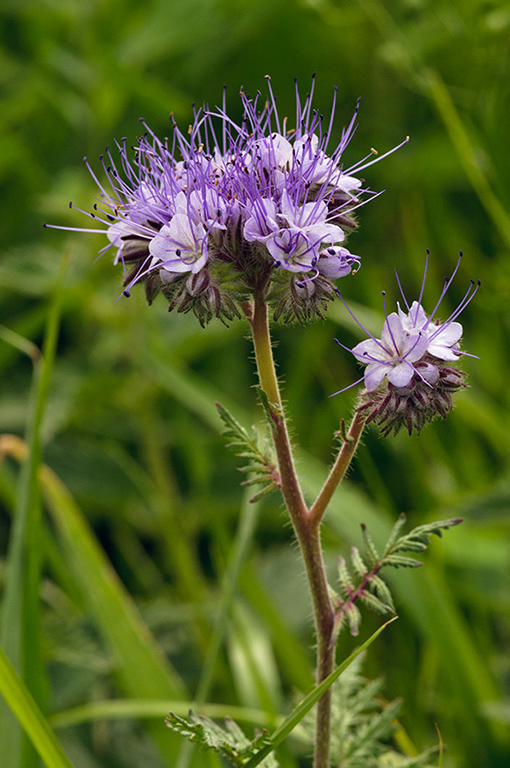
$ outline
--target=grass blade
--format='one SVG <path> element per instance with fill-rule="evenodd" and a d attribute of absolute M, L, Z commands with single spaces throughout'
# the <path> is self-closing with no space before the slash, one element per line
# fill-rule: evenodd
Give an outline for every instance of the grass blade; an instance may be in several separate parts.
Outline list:
<path fill-rule="evenodd" d="M 41 459 L 40 434 L 54 363 L 60 322 L 62 291 L 69 257 L 64 255 L 48 312 L 42 353 L 30 342 L 23 343 L 17 335 L 11 332 L 2 334 L 6 340 L 28 354 L 33 362 L 33 375 L 26 429 L 27 452 L 20 473 L 14 515 L 7 560 L 7 575 L 2 607 L 2 623 L 0 641 L 14 668 L 25 682 L 39 704 L 43 706 L 46 698 L 47 684 L 41 656 L 39 626 L 39 591 L 41 563 L 41 504 L 37 477 Z M 5 707 L 0 701 L 0 741 L 5 762 L 13 768 L 29 768 L 37 763 L 36 755 L 23 739 L 21 730 L 9 712 L 1 710 Z"/>
<path fill-rule="evenodd" d="M 196 703 L 192 701 L 133 699 L 112 699 L 103 701 L 96 701 L 56 713 L 49 718 L 50 724 L 56 729 L 63 728 L 95 720 L 132 718 L 139 719 L 163 719 L 171 712 L 182 717 L 188 716 L 191 709 L 195 711 Z M 209 718 L 222 719 L 229 717 L 238 722 L 244 722 L 263 728 L 267 726 L 267 713 L 263 710 L 244 707 L 227 704 L 207 704 L 200 705 L 199 713 Z"/>
<path fill-rule="evenodd" d="M 116 662 L 116 673 L 123 690 L 130 696 L 138 698 L 185 699 L 185 688 L 179 677 L 157 645 L 149 630 L 141 618 L 134 603 L 117 576 L 72 497 L 56 475 L 48 467 L 42 466 L 40 475 L 48 505 L 63 544 L 62 551 L 80 586 L 84 602 L 90 614 L 95 620 Z M 25 459 L 29 451 L 25 443 L 14 435 L 1 437 L 0 453 L 11 455 L 21 462 Z M 178 738 L 166 729 L 154 724 L 153 732 L 155 740 L 168 760 L 175 752 Z"/>
<path fill-rule="evenodd" d="M 55 474 L 48 467 L 43 467 L 41 474 L 47 503 L 62 541 L 64 553 L 80 585 L 85 603 L 107 643 L 116 662 L 116 671 L 119 682 L 127 695 L 139 698 L 181 699 L 185 697 L 185 689 L 183 683 L 162 652 L 139 614 L 135 605 L 96 540 L 93 533 L 71 495 Z M 154 722 L 154 728 L 149 724 L 155 739 L 169 762 L 179 739 Z"/>
<path fill-rule="evenodd" d="M 54 733 L 42 713 L 34 699 L 3 651 L 0 647 L 0 690 L 5 700 L 25 730 L 38 753 L 47 768 L 73 768 Z"/>
<path fill-rule="evenodd" d="M 249 499 L 250 493 L 246 491 L 241 509 L 241 513 L 235 539 L 227 566 L 224 574 L 219 608 L 216 618 L 203 665 L 193 707 L 201 706 L 209 694 L 213 680 L 213 673 L 225 634 L 227 619 L 230 612 L 240 572 L 253 538 L 258 517 L 259 503 L 250 503 Z M 191 742 L 186 742 L 182 747 L 176 764 L 176 768 L 188 768 L 193 752 Z"/>

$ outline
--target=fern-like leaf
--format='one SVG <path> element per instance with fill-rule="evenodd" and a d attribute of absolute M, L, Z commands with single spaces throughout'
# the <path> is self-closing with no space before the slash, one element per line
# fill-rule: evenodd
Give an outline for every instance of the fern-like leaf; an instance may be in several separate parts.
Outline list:
<path fill-rule="evenodd" d="M 236 723 L 231 718 L 226 718 L 224 728 L 205 716 L 196 715 L 190 712 L 189 719 L 182 718 L 171 712 L 166 721 L 167 726 L 192 742 L 197 743 L 202 751 L 212 749 L 224 757 L 236 768 L 243 768 L 258 751 L 270 743 L 269 734 L 265 732 L 257 736 L 254 740 L 250 741 Z M 264 768 L 278 768 L 278 763 L 272 753 L 259 764 Z"/>
<path fill-rule="evenodd" d="M 395 611 L 394 605 L 391 593 L 387 585 L 380 576 L 373 575 L 370 580 L 367 588 L 380 599 L 387 607 L 390 612 L 394 613 Z"/>
<path fill-rule="evenodd" d="M 358 635 L 361 614 L 354 604 L 358 602 L 374 611 L 383 614 L 395 612 L 392 596 L 387 584 L 381 577 L 380 572 L 383 567 L 406 568 L 415 568 L 421 566 L 422 562 L 404 553 L 423 552 L 428 546 L 430 537 L 434 535 L 441 536 L 443 531 L 462 522 L 461 518 L 453 518 L 419 526 L 406 534 L 400 535 L 405 522 L 405 516 L 401 515 L 394 525 L 381 557 L 378 553 L 365 525 L 362 525 L 363 547 L 363 556 L 357 547 L 352 547 L 351 552 L 352 575 L 345 560 L 339 557 L 339 595 L 332 593 L 332 600 L 335 610 L 334 638 L 336 639 L 341 629 L 348 623 L 352 635 Z"/>
<path fill-rule="evenodd" d="M 268 455 L 259 448 L 256 438 L 251 438 L 245 429 L 223 405 L 215 403 L 224 426 L 223 433 L 227 440 L 227 447 L 231 448 L 237 456 L 248 460 L 248 464 L 240 468 L 241 472 L 250 473 L 250 477 L 240 484 L 247 486 L 261 485 L 261 489 L 249 500 L 253 503 L 265 495 L 280 487 L 280 478 L 275 464 Z"/>
<path fill-rule="evenodd" d="M 385 551 L 395 553 L 405 551 L 424 551 L 428 546 L 430 537 L 434 535 L 442 538 L 442 531 L 448 529 L 461 523 L 463 518 L 452 518 L 416 527 L 415 529 L 397 539 L 393 545 L 388 549 L 388 543 Z"/>
<path fill-rule="evenodd" d="M 366 524 L 361 525 L 364 548 L 364 554 L 370 568 L 371 569 L 377 564 L 380 559 L 380 557 L 377 551 L 369 533 Z"/>
<path fill-rule="evenodd" d="M 283 413 L 280 406 L 271 402 L 265 390 L 260 387 L 255 387 L 257 393 L 265 413 L 268 423 L 272 430 L 274 430 L 277 423 L 281 423 L 283 420 Z"/>
<path fill-rule="evenodd" d="M 382 601 L 372 592 L 367 590 L 363 590 L 360 594 L 360 601 L 367 607 L 382 615 L 393 612 L 392 607 Z"/>
<path fill-rule="evenodd" d="M 338 563 L 338 575 L 340 591 L 344 599 L 347 599 L 354 593 L 355 589 L 354 581 L 351 577 L 345 558 L 339 556 Z"/>
<path fill-rule="evenodd" d="M 361 614 L 354 602 L 350 602 L 347 606 L 345 613 L 346 618 L 349 624 L 350 631 L 352 636 L 357 636 L 359 633 L 359 627 L 361 620 Z"/>
<path fill-rule="evenodd" d="M 397 520 L 393 527 L 389 537 L 384 551 L 383 556 L 390 552 L 395 544 L 399 538 L 400 533 L 405 524 L 406 520 L 406 516 L 403 512 Z"/>
<path fill-rule="evenodd" d="M 363 578 L 368 572 L 370 570 L 365 563 L 357 547 L 351 547 L 351 559 L 354 570 L 359 578 Z"/>
<path fill-rule="evenodd" d="M 392 566 L 396 568 L 400 567 L 411 568 L 419 567 L 424 564 L 417 559 L 402 555 L 394 554 L 387 556 L 384 560 L 383 565 L 388 566 Z"/>

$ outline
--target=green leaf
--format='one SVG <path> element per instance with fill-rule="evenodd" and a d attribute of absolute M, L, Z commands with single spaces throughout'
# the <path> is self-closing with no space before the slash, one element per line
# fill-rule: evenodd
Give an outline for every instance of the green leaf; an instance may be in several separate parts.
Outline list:
<path fill-rule="evenodd" d="M 372 568 L 379 562 L 380 558 L 378 553 L 372 540 L 367 527 L 364 523 L 361 525 L 365 555 L 369 564 L 370 568 Z"/>
<path fill-rule="evenodd" d="M 405 516 L 401 515 L 391 533 L 386 545 L 383 558 L 385 559 L 388 554 L 405 551 L 411 551 L 420 552 L 426 550 L 428 546 L 430 536 L 435 535 L 442 537 L 442 530 L 446 530 L 461 523 L 463 518 L 454 518 L 435 522 L 417 527 L 408 533 L 399 538 L 398 535 L 405 521 Z"/>
<path fill-rule="evenodd" d="M 384 552 L 383 557 L 390 552 L 397 541 L 399 537 L 401 531 L 406 521 L 406 516 L 403 512 L 397 520 L 392 529 L 386 544 Z"/>
<path fill-rule="evenodd" d="M 9 661 L 1 647 L 0 649 L 0 691 L 5 700 L 25 730 L 43 762 L 47 768 L 72 768 L 72 764 L 70 763 L 53 731 L 44 717 L 31 694 Z"/>
<path fill-rule="evenodd" d="M 260 583 L 251 566 L 247 563 L 240 575 L 240 585 L 245 596 L 263 619 L 271 633 L 273 644 L 280 668 L 291 685 L 302 691 L 309 690 L 313 683 L 313 676 L 311 671 L 307 654 L 299 638 L 288 626 L 279 608 L 272 601 L 264 588 Z"/>
<path fill-rule="evenodd" d="M 238 768 L 246 766 L 252 755 L 269 744 L 268 732 L 264 732 L 251 741 L 247 739 L 244 733 L 231 718 L 225 718 L 225 728 L 223 728 L 207 717 L 190 713 L 188 720 L 171 713 L 165 721 L 168 727 L 186 738 L 190 741 L 199 745 L 202 751 L 212 749 L 228 759 L 230 763 Z M 277 768 L 278 764 L 274 758 L 270 757 L 263 762 L 264 768 Z"/>
<path fill-rule="evenodd" d="M 453 518 L 448 520 L 437 521 L 417 527 L 400 539 L 395 546 L 405 548 L 407 544 L 418 543 L 422 543 L 425 549 L 428 545 L 428 540 L 430 536 L 435 535 L 442 538 L 442 530 L 446 530 L 463 522 L 463 518 Z"/>
<path fill-rule="evenodd" d="M 270 457 L 261 451 L 255 439 L 250 438 L 247 431 L 234 417 L 227 408 L 217 402 L 216 406 L 224 425 L 223 435 L 228 439 L 227 447 L 232 448 L 237 456 L 249 460 L 249 465 L 241 468 L 241 471 L 250 473 L 251 477 L 241 484 L 246 486 L 259 485 L 264 486 L 252 497 L 251 501 L 256 501 L 279 486 L 279 475 L 275 464 Z"/>
<path fill-rule="evenodd" d="M 59 331 L 63 288 L 68 262 L 67 254 L 62 260 L 47 317 L 42 355 L 33 344 L 31 350 L 27 349 L 33 362 L 33 376 L 26 428 L 27 455 L 23 460 L 18 485 L 16 503 L 8 549 L 6 578 L 2 607 L 0 640 L 14 667 L 27 684 L 41 706 L 47 697 L 47 682 L 40 647 L 40 604 L 41 540 L 42 518 L 38 474 L 41 458 L 40 436 L 53 369 Z M 0 740 L 4 760 L 13 768 L 29 768 L 38 762 L 34 752 L 23 744 L 21 730 L 10 714 L 4 711 L 5 704 L 0 701 Z"/>
<path fill-rule="evenodd" d="M 42 476 L 43 486 L 49 509 L 58 532 L 64 557 L 72 567 L 80 586 L 83 598 L 90 613 L 108 645 L 115 660 L 117 676 L 123 689 L 128 695 L 139 698 L 156 698 L 178 699 L 185 697 L 185 688 L 180 678 L 157 645 L 155 640 L 142 619 L 134 603 L 115 572 L 74 500 L 57 476 L 48 467 L 43 467 Z M 175 742 L 166 731 L 149 722 L 149 727 L 162 752 L 168 755 L 175 749 Z"/>
<path fill-rule="evenodd" d="M 395 612 L 394 604 L 390 590 L 388 586 L 380 576 L 373 576 L 368 585 L 371 592 L 376 594 L 382 602 L 386 604 L 391 611 Z"/>
<path fill-rule="evenodd" d="M 197 703 L 193 701 L 182 701 L 166 699 L 133 699 L 113 699 L 96 701 L 54 713 L 48 719 L 51 726 L 56 730 L 78 724 L 98 720 L 133 719 L 152 719 L 163 720 L 170 711 L 184 718 Z M 222 704 L 200 704 L 201 713 L 211 718 L 219 718 L 234 717 L 238 721 L 249 723 L 261 728 L 267 725 L 267 713 L 262 710 Z"/>
<path fill-rule="evenodd" d="M 250 502 L 254 503 L 259 501 L 263 497 L 267 495 L 277 488 L 277 483 L 272 485 L 268 485 L 250 497 Z M 251 485 L 251 483 L 245 483 L 245 485 Z"/>
<path fill-rule="evenodd" d="M 395 567 L 400 567 L 413 568 L 422 566 L 424 564 L 422 562 L 412 558 L 401 555 L 395 555 L 390 555 L 385 558 L 383 565 L 389 565 Z"/>
<path fill-rule="evenodd" d="M 280 407 L 270 401 L 268 395 L 261 387 L 257 386 L 255 389 L 259 398 L 265 413 L 267 421 L 272 431 L 276 420 L 283 421 L 283 413 Z"/>
<path fill-rule="evenodd" d="M 216 615 L 212 633 L 203 664 L 197 689 L 195 695 L 195 703 L 200 704 L 206 700 L 213 682 L 214 671 L 223 641 L 228 618 L 231 611 L 241 569 L 246 559 L 255 532 L 259 509 L 257 504 L 250 500 L 245 499 L 242 506 L 234 544 L 231 551 L 223 578 L 219 607 Z M 179 756 L 176 764 L 181 768 L 187 768 L 191 758 L 191 752 L 188 748 L 190 744 L 185 744 Z"/>
<path fill-rule="evenodd" d="M 380 600 L 377 596 L 372 593 L 367 591 L 363 591 L 360 595 L 360 599 L 363 604 L 375 611 L 382 614 L 393 612 L 391 607 L 387 604 Z"/>
<path fill-rule="evenodd" d="M 357 547 L 351 547 L 351 558 L 354 569 L 357 574 L 362 579 L 369 570 L 366 565 Z"/>
<path fill-rule="evenodd" d="M 349 572 L 345 558 L 339 556 L 338 561 L 338 572 L 339 584 L 344 598 L 348 599 L 355 589 L 354 583 Z"/>
<path fill-rule="evenodd" d="M 348 622 L 351 635 L 356 636 L 359 634 L 359 626 L 361 622 L 361 614 L 357 606 L 353 603 L 349 603 L 345 609 L 345 615 Z"/>

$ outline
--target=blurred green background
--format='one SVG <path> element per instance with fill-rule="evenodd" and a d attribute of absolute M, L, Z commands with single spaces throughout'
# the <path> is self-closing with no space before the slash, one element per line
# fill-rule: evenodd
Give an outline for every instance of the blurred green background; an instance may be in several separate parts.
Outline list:
<path fill-rule="evenodd" d="M 364 668 L 367 676 L 385 675 L 385 697 L 405 699 L 401 723 L 417 749 L 437 742 L 435 722 L 448 746 L 445 768 L 508 766 L 510 759 L 510 516 L 510 422 L 508 385 L 510 338 L 510 172 L 508 145 L 510 118 L 510 4 L 493 0 L 351 0 L 146 0 L 4 0 L 0 11 L 2 108 L 0 112 L 1 257 L 0 262 L 0 432 L 24 436 L 31 419 L 32 364 L 21 339 L 41 345 L 63 254 L 69 257 L 56 359 L 41 427 L 43 459 L 69 488 L 72 501 L 48 502 L 25 551 L 42 575 L 40 601 L 20 586 L 28 609 L 15 613 L 16 589 L 11 585 L 4 610 L 3 645 L 13 652 L 76 768 L 175 765 L 180 743 L 162 727 L 162 718 L 114 718 L 94 711 L 78 725 L 65 724 L 62 712 L 114 698 L 191 700 L 197 685 L 240 515 L 248 515 L 235 459 L 224 447 L 213 401 L 223 401 L 247 427 L 261 420 L 254 393 L 254 366 L 245 322 L 200 328 L 192 316 L 168 315 L 163 299 L 147 308 L 141 290 L 117 303 L 121 276 L 108 257 L 94 261 L 105 238 L 43 230 L 43 222 L 87 227 L 90 223 L 67 203 L 90 210 L 97 190 L 81 161 L 84 155 L 99 174 L 103 147 L 125 136 L 134 144 L 142 116 L 160 136 L 170 133 L 170 111 L 183 129 L 190 120 L 192 102 L 218 104 L 226 83 L 230 110 L 239 115 L 238 89 L 263 92 L 268 73 L 282 114 L 294 115 L 294 77 L 305 95 L 316 72 L 315 107 L 329 115 L 334 85 L 338 86 L 337 138 L 361 97 L 358 129 L 343 159 L 349 166 L 374 148 L 383 153 L 409 135 L 411 143 L 365 172 L 370 188 L 386 192 L 360 212 L 360 229 L 349 239 L 350 250 L 363 258 L 360 273 L 341 282 L 345 297 L 375 331 L 381 325 L 383 288 L 391 304 L 397 297 L 395 267 L 410 299 L 419 291 L 426 247 L 432 251 L 424 302 L 431 309 L 461 249 L 465 257 L 439 316 L 446 317 L 462 298 L 472 277 L 483 285 L 463 316 L 465 349 L 481 358 L 464 360 L 470 383 L 447 422 L 436 422 L 417 436 L 382 440 L 369 428 L 346 485 L 332 505 L 324 535 L 332 565 L 359 540 L 359 523 L 369 522 L 378 541 L 401 511 L 413 525 L 458 514 L 466 522 L 432 545 L 423 568 L 393 581 L 399 619 L 370 649 Z M 225 628 L 209 701 L 264 711 L 269 719 L 288 710 L 293 690 L 308 691 L 313 654 L 310 608 L 298 555 L 277 495 L 261 503 Z M 319 486 L 333 453 L 333 432 L 352 409 L 353 391 L 328 397 L 360 376 L 354 362 L 332 341 L 335 336 L 351 347 L 359 333 L 339 302 L 314 326 L 275 327 L 276 355 L 308 494 Z M 18 464 L 8 457 L 0 475 L 0 553 L 22 574 L 24 560 L 14 543 L 13 512 L 38 503 L 20 501 Z M 127 602 L 119 619 L 117 586 L 99 557 L 74 515 L 84 515 L 143 618 Z M 281 756 L 282 766 L 308 765 L 298 745 Z M 353 638 L 341 640 L 339 659 L 356 646 Z M 380 621 L 368 615 L 362 628 L 363 639 Z M 193 765 L 219 765 L 200 754 Z"/>

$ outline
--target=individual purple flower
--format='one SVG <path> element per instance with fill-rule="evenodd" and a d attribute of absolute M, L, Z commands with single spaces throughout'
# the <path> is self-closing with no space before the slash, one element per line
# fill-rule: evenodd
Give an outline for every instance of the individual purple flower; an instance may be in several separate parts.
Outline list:
<path fill-rule="evenodd" d="M 406 314 L 399 306 L 398 315 L 406 332 L 411 333 L 418 331 L 426 335 L 428 340 L 427 351 L 433 356 L 440 359 L 454 361 L 460 358 L 459 343 L 463 329 L 460 323 L 453 321 L 438 325 L 429 317 L 425 313 L 422 306 L 415 300 Z"/>
<path fill-rule="evenodd" d="M 320 315 L 334 295 L 334 281 L 358 269 L 360 259 L 345 248 L 346 235 L 356 226 L 355 211 L 375 196 L 357 175 L 378 159 L 372 153 L 351 168 L 344 168 L 342 157 L 355 129 L 356 112 L 337 145 L 329 151 L 335 108 L 335 99 L 328 126 L 312 107 L 313 89 L 302 103 L 296 88 L 296 125 L 290 129 L 279 117 L 275 99 L 268 81 L 269 97 L 263 104 L 260 93 L 253 98 L 240 91 L 244 115 L 238 124 L 227 115 L 226 107 L 196 109 L 190 130 L 184 135 L 174 123 L 171 140 L 160 141 L 147 127 L 130 157 L 125 141 L 117 144 L 118 162 L 109 149 L 101 158 L 106 182 L 102 183 L 87 164 L 100 192 L 91 216 L 95 226 L 78 231 L 105 232 L 110 244 L 103 249 L 115 248 L 114 262 L 123 264 L 125 296 L 137 282 L 144 282 L 149 303 L 159 291 L 167 297 L 170 309 L 195 312 L 202 324 L 216 316 L 224 320 L 240 314 L 240 306 L 259 290 L 273 308 L 275 318 L 308 320 Z"/>
<path fill-rule="evenodd" d="M 196 273 L 205 266 L 207 258 L 207 249 L 206 245 L 207 231 L 202 222 L 185 213 L 177 212 L 172 218 L 168 224 L 163 226 L 151 241 L 149 247 L 149 251 L 152 257 L 151 270 L 158 269 L 161 278 L 165 281 L 164 274 L 168 272 L 176 274 L 191 272 Z"/>
<path fill-rule="evenodd" d="M 428 336 L 420 331 L 410 332 L 405 330 L 401 317 L 395 313 L 391 313 L 385 321 L 380 339 L 371 338 L 358 344 L 351 350 L 358 361 L 367 366 L 364 376 L 365 386 L 368 391 L 373 391 L 380 385 L 384 378 L 390 383 L 397 387 L 407 387 L 416 372 L 415 363 L 422 359 L 427 350 L 428 344 Z"/>
<path fill-rule="evenodd" d="M 334 279 L 346 276 L 351 273 L 355 273 L 359 267 L 360 257 L 352 254 L 343 246 L 328 246 L 319 251 L 319 258 L 315 265 L 320 275 L 330 279 Z"/>
<path fill-rule="evenodd" d="M 356 193 L 361 190 L 362 186 L 361 180 L 346 173 L 338 166 L 333 158 L 327 156 L 325 152 L 319 147 L 319 137 L 314 133 L 298 140 L 294 143 L 294 161 L 301 177 L 305 178 L 310 187 L 315 187 L 325 185 L 329 190 L 356 198 Z"/>
<path fill-rule="evenodd" d="M 298 205 L 290 197 L 285 189 L 277 206 L 272 200 L 263 200 L 259 210 L 254 210 L 252 215 L 245 225 L 244 232 L 246 240 L 264 243 L 273 259 L 275 266 L 294 272 L 308 272 L 314 268 L 319 258 L 319 253 L 322 246 L 337 244 L 345 239 L 345 235 L 340 227 L 327 221 L 327 204 L 322 201 Z"/>
<path fill-rule="evenodd" d="M 421 305 L 428 264 L 428 253 L 419 300 L 409 306 L 397 278 L 404 302 L 405 310 L 398 305 L 398 311 L 387 315 L 385 302 L 385 320 L 380 339 L 369 334 L 370 338 L 357 344 L 351 351 L 357 360 L 366 367 L 363 378 L 365 389 L 361 394 L 358 411 L 367 412 L 367 422 L 374 421 L 380 426 L 383 436 L 397 431 L 405 425 L 410 435 L 414 429 L 418 431 L 438 414 L 445 418 L 453 406 L 452 394 L 466 385 L 464 372 L 451 365 L 467 354 L 460 349 L 462 326 L 456 319 L 475 294 L 479 286 L 472 281 L 464 297 L 454 312 L 443 323 L 436 318 L 436 313 L 460 265 L 460 257 L 452 276 L 445 283 L 439 299 L 432 313 L 428 316 Z M 369 332 L 354 318 L 364 331 Z"/>

